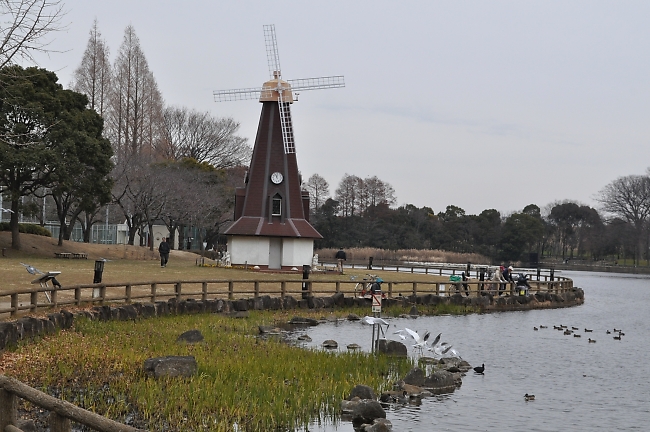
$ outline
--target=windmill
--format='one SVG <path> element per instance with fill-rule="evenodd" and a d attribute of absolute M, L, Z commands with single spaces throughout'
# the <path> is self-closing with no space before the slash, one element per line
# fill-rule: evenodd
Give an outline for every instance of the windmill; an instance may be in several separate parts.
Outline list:
<path fill-rule="evenodd" d="M 283 81 L 281 74 L 281 70 L 274 25 L 263 25 L 270 80 L 264 83 L 261 88 L 246 88 L 227 90 L 220 90 L 213 93 L 216 102 L 256 99 L 262 101 L 277 101 L 279 105 L 279 110 L 284 148 L 285 153 L 295 153 L 294 134 L 289 104 L 298 100 L 293 98 L 293 92 L 302 91 L 345 87 L 344 77 L 340 75 L 314 78 L 298 79 Z"/>
<path fill-rule="evenodd" d="M 274 25 L 263 26 L 270 79 L 260 87 L 214 91 L 214 98 L 216 102 L 256 99 L 263 105 L 250 165 L 245 179 L 246 187 L 235 190 L 235 207 L 234 222 L 224 232 L 228 238 L 228 251 L 233 265 L 246 264 L 275 269 L 296 267 L 311 264 L 314 239 L 323 238 L 309 223 L 309 195 L 301 190 L 301 182 L 297 164 L 294 131 L 290 108 L 294 100 L 294 92 L 312 90 L 338 88 L 345 87 L 344 76 L 334 76 L 289 80 L 282 80 L 280 63 Z"/>

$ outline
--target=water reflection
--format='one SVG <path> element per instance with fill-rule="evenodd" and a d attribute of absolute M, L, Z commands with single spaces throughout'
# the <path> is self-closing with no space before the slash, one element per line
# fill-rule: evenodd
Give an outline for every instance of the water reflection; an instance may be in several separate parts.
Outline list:
<path fill-rule="evenodd" d="M 408 327 L 418 331 L 430 330 L 434 335 L 442 331 L 442 340 L 452 343 L 463 358 L 475 366 L 485 363 L 485 375 L 468 373 L 461 388 L 452 394 L 424 398 L 420 406 L 404 405 L 389 406 L 387 416 L 396 431 L 428 431 L 525 430 L 529 431 L 586 430 L 645 430 L 650 422 L 650 391 L 647 355 L 650 350 L 650 324 L 646 312 L 646 298 L 650 284 L 650 276 L 576 272 L 562 272 L 585 290 L 585 305 L 562 309 L 495 313 L 482 315 L 450 316 L 390 319 L 391 329 Z M 344 321 L 303 329 L 313 340 L 306 346 L 317 347 L 326 339 L 335 339 L 342 351 L 347 344 L 356 343 L 369 352 L 371 344 L 371 328 L 356 322 Z M 311 432 L 354 431 L 350 422 L 331 425 L 310 425 Z M 579 328 L 580 339 L 553 329 L 554 324 Z M 625 336 L 616 341 L 606 330 L 623 329 Z M 526 401 L 523 396 L 527 393 L 536 395 L 535 401 Z M 596 339 L 598 343 L 589 343 L 588 338 Z M 390 330 L 389 337 L 399 340 Z M 594 332 L 584 333 L 585 327 Z"/>

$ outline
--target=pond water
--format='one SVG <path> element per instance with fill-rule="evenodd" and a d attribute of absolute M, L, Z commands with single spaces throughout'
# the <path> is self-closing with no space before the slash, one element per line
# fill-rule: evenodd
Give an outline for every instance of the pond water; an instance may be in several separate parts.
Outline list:
<path fill-rule="evenodd" d="M 428 329 L 433 336 L 442 331 L 442 340 L 452 343 L 462 357 L 474 366 L 485 363 L 485 375 L 479 375 L 472 371 L 464 377 L 462 386 L 452 394 L 425 398 L 420 406 L 396 406 L 387 408 L 387 418 L 392 422 L 394 431 L 541 431 L 648 430 L 650 422 L 650 318 L 648 314 L 650 276 L 578 272 L 562 272 L 585 291 L 585 304 L 573 308 L 468 315 L 389 319 L 391 326 L 387 336 L 399 341 L 393 330 L 408 327 L 422 333 Z M 335 339 L 343 351 L 348 343 L 356 343 L 369 351 L 371 344 L 372 327 L 356 322 L 345 321 L 334 324 L 323 324 L 303 331 L 313 339 L 309 346 L 318 347 L 326 339 Z M 352 423 L 344 421 L 336 424 L 309 425 L 310 432 L 353 432 Z M 552 327 L 560 324 L 579 328 L 580 338 L 565 335 Z M 623 329 L 625 335 L 616 341 L 606 330 Z M 536 395 L 535 401 L 526 402 L 523 396 L 527 393 Z M 593 333 L 585 333 L 584 328 L 593 329 Z M 541 324 L 549 327 L 535 331 Z M 597 343 L 589 343 L 588 338 L 596 339 Z"/>

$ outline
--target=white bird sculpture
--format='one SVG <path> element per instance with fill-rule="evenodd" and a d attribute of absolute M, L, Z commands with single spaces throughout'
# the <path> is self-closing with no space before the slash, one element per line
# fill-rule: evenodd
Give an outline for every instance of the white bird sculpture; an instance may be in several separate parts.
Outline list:
<path fill-rule="evenodd" d="M 389 326 L 388 322 L 381 318 L 366 316 L 362 319 L 363 323 L 371 325 L 376 325 L 374 324 Z"/>
<path fill-rule="evenodd" d="M 422 354 L 423 349 L 427 347 L 427 340 L 431 334 L 427 331 L 424 336 L 420 336 L 417 332 L 408 328 L 403 329 L 414 339 L 416 343 L 413 346 L 414 348 L 419 349 Z"/>
<path fill-rule="evenodd" d="M 21 262 L 20 264 L 24 266 L 28 272 L 29 273 L 33 275 L 40 274 L 44 274 L 43 272 L 39 270 L 28 264 L 24 263 Z"/>

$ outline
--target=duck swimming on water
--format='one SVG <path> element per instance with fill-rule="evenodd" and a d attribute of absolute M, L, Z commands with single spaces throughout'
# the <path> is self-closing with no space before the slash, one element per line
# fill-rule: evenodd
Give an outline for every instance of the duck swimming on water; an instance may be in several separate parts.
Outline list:
<path fill-rule="evenodd" d="M 480 365 L 482 366 L 478 366 L 473 368 L 475 372 L 479 374 L 483 374 L 485 369 L 484 364 Z"/>
<path fill-rule="evenodd" d="M 535 395 L 529 395 L 527 392 L 524 397 L 526 401 L 534 401 L 535 399 Z"/>

